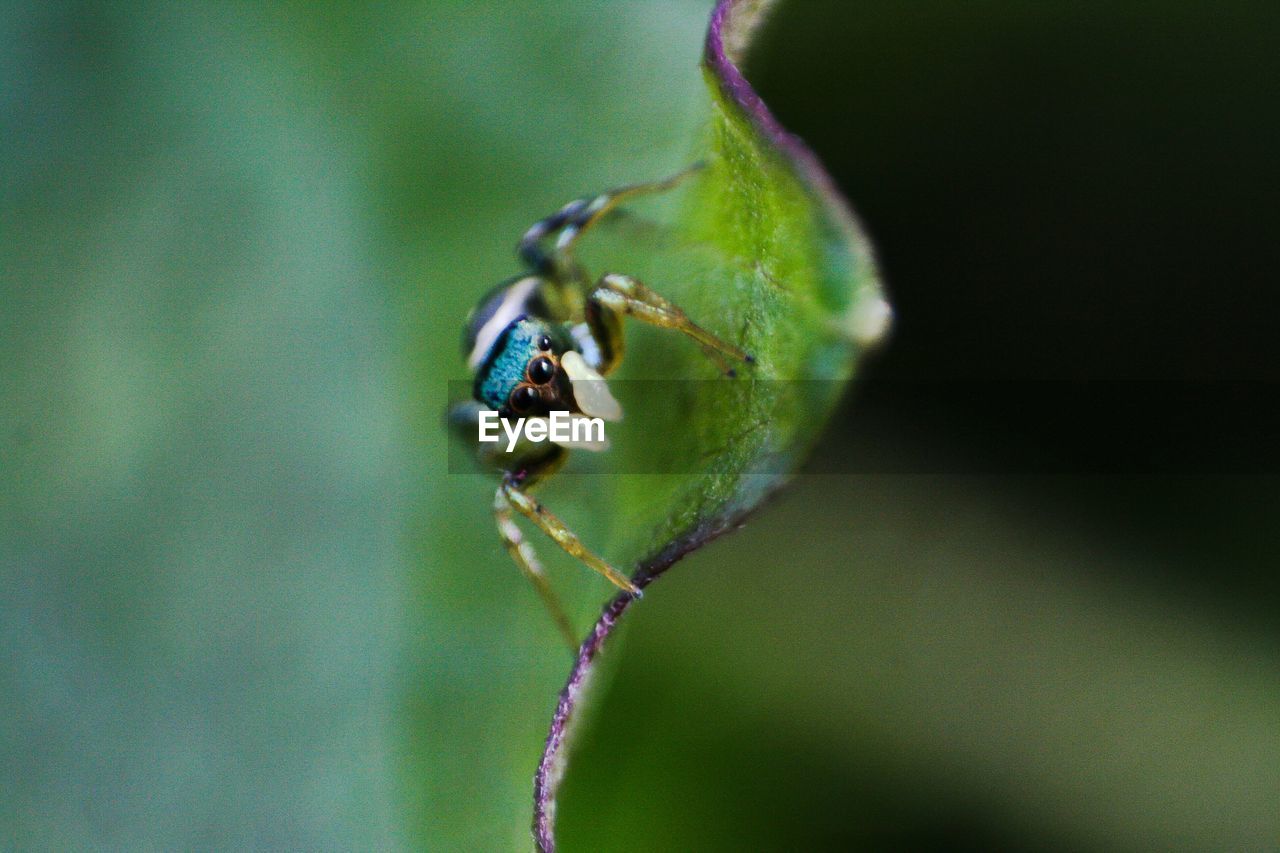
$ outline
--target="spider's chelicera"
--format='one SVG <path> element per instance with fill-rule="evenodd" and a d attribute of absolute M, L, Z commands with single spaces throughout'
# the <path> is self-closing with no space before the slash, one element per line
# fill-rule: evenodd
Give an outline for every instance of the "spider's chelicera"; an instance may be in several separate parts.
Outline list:
<path fill-rule="evenodd" d="M 503 473 L 492 507 L 500 536 L 514 562 L 535 586 L 570 646 L 576 645 L 574 632 L 533 550 L 513 521 L 513 509 L 529 519 L 561 548 L 621 588 L 639 596 L 639 590 L 620 572 L 586 548 L 570 529 L 527 492 L 563 465 L 570 449 L 604 450 L 608 446 L 601 432 L 574 430 L 575 421 L 618 421 L 623 413 L 604 379 L 622 361 L 624 315 L 690 336 L 727 377 L 735 377 L 734 363 L 752 363 L 752 357 L 691 321 L 681 309 L 629 275 L 607 273 L 594 281 L 572 257 L 576 240 L 628 197 L 670 189 L 688 175 L 688 171 L 662 182 L 631 186 L 574 201 L 531 227 L 520 240 L 517 252 L 528 271 L 498 285 L 481 299 L 468 320 L 464 344 L 468 366 L 474 375 L 473 400 L 455 406 L 450 417 L 475 440 L 493 411 L 502 419 L 524 420 L 526 432 L 544 419 L 549 437 L 552 424 L 567 421 L 571 428 L 548 441 L 515 440 L 502 452 L 489 452 L 485 458 Z"/>

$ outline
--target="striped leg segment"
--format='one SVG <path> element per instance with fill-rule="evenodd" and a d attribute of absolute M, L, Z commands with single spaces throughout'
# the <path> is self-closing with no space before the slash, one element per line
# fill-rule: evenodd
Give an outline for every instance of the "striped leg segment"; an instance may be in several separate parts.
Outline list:
<path fill-rule="evenodd" d="M 623 202 L 637 196 L 665 191 L 673 188 L 698 170 L 701 166 L 694 166 L 662 181 L 633 185 L 616 189 L 594 196 L 582 198 L 569 203 L 554 214 L 534 224 L 521 238 L 517 250 L 519 257 L 534 270 L 544 274 L 553 272 L 571 253 L 574 244 L 578 238 Z M 558 233 L 553 249 L 549 253 L 543 246 L 544 241 Z"/>

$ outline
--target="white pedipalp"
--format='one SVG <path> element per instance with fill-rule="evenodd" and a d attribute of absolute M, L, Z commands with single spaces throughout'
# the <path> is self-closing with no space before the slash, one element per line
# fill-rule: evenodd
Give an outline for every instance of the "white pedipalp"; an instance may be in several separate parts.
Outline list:
<path fill-rule="evenodd" d="M 623 415 L 621 406 L 611 393 L 605 379 L 596 371 L 589 366 L 581 354 L 572 350 L 561 356 L 561 365 L 570 380 L 575 399 L 581 412 L 588 417 L 600 418 L 606 421 L 620 421 Z"/>

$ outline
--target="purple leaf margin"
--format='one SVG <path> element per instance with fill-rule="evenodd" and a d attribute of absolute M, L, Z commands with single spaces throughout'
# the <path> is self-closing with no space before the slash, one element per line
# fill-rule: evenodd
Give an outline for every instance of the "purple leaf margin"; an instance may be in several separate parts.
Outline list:
<path fill-rule="evenodd" d="M 776 149 L 785 156 L 805 184 L 817 193 L 830 216 L 845 229 L 856 243 L 866 244 L 856 216 L 819 159 L 801 139 L 784 128 L 744 76 L 739 66 L 742 61 L 752 33 L 759 28 L 777 0 L 718 0 L 712 15 L 705 43 L 703 62 L 728 103 L 737 106 L 762 136 L 771 141 Z"/>
<path fill-rule="evenodd" d="M 538 851 L 552 853 L 555 849 L 554 825 L 557 793 L 567 766 L 568 748 L 576 721 L 574 712 L 588 689 L 598 657 L 619 621 L 638 596 L 625 591 L 618 594 L 608 603 L 578 652 L 568 680 L 559 697 L 542 757 L 535 774 L 533 832 Z M 632 576 L 633 583 L 642 591 L 683 557 L 740 524 L 748 510 L 720 523 L 702 525 L 643 562 Z"/>
<path fill-rule="evenodd" d="M 790 163 L 804 183 L 818 195 L 834 221 L 846 226 L 851 235 L 859 235 L 856 219 L 818 159 L 801 140 L 784 129 L 738 69 L 751 35 L 777 0 L 718 0 L 711 16 L 705 44 L 703 63 L 729 106 L 736 106 Z M 621 591 L 607 605 L 579 649 L 567 681 L 558 698 L 544 750 L 535 775 L 533 834 L 539 852 L 554 853 L 556 799 L 567 765 L 569 747 L 577 720 L 575 713 L 590 687 L 597 660 L 618 623 L 638 596 Z M 681 558 L 741 524 L 752 509 L 737 509 L 706 521 L 639 564 L 631 579 L 640 590 L 645 589 Z"/>

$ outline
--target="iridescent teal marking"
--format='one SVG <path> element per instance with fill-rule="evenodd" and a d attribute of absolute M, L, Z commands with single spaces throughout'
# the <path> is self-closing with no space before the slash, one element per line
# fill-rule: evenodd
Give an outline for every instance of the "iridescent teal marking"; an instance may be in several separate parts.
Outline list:
<path fill-rule="evenodd" d="M 477 384 L 476 393 L 479 401 L 491 410 L 500 410 L 506 407 L 512 390 L 525 379 L 525 372 L 530 360 L 540 352 L 538 341 L 543 336 L 549 336 L 556 340 L 559 336 L 553 335 L 550 325 L 541 321 L 525 318 L 514 322 L 495 343 L 489 362 L 479 375 L 482 379 Z"/>

